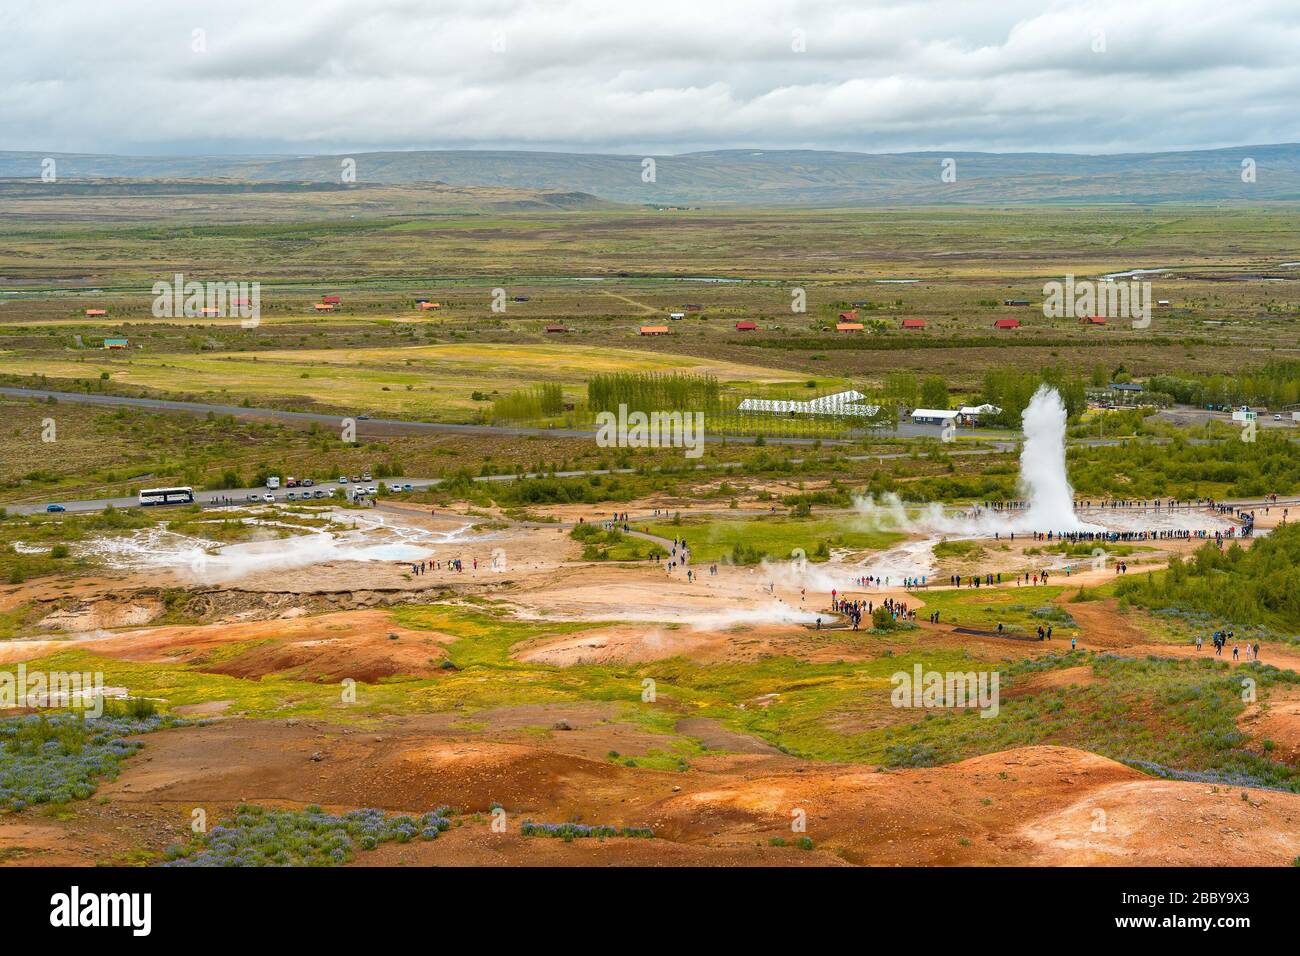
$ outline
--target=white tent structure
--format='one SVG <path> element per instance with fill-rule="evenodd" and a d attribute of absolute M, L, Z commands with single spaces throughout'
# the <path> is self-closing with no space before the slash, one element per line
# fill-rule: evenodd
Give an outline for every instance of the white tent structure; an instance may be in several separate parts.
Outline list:
<path fill-rule="evenodd" d="M 869 418 L 878 415 L 881 406 L 861 404 L 866 396 L 860 392 L 849 390 L 806 401 L 789 400 L 743 399 L 737 410 L 741 412 L 757 412 L 778 415 L 814 415 L 844 417 L 856 416 Z"/>

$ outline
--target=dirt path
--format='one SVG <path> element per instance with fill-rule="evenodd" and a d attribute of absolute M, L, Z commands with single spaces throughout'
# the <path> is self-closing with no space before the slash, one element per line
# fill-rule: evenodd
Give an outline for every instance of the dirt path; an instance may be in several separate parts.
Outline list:
<path fill-rule="evenodd" d="M 1083 632 L 1078 644 L 1085 649 L 1113 649 L 1147 643 L 1151 639 L 1148 634 L 1130 622 L 1120 610 L 1116 599 L 1109 598 L 1104 600 L 1069 603 L 1058 602 L 1075 620 Z"/>

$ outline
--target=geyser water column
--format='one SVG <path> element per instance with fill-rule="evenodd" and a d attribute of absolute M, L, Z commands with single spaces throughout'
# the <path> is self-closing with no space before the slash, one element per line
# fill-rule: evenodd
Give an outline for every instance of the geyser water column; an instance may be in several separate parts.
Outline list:
<path fill-rule="evenodd" d="M 1027 508 L 1012 522 L 1018 531 L 1068 531 L 1090 529 L 1094 526 L 1079 521 L 1075 514 L 1073 491 L 1068 479 L 1066 468 L 1065 439 L 1067 411 L 1058 391 L 1044 384 L 1037 391 L 1024 411 L 1022 417 L 1025 440 L 1021 455 L 1020 481 Z"/>

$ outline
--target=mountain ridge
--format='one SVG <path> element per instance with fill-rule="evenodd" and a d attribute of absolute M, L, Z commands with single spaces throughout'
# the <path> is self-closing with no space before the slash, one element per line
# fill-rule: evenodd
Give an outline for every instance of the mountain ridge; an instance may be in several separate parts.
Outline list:
<path fill-rule="evenodd" d="M 1205 150 L 1110 154 L 949 151 L 870 153 L 832 150 L 741 148 L 661 155 L 508 150 L 405 150 L 310 155 L 152 156 L 0 150 L 0 179 L 39 179 L 44 158 L 53 158 L 59 179 L 228 180 L 252 183 L 342 183 L 346 162 L 354 164 L 357 184 L 401 185 L 440 182 L 459 187 L 506 187 L 562 193 L 586 193 L 612 202 L 654 205 L 844 206 L 1039 203 L 1153 203 L 1300 200 L 1300 144 L 1261 144 Z M 1253 182 L 1242 177 L 1246 160 L 1253 162 Z"/>

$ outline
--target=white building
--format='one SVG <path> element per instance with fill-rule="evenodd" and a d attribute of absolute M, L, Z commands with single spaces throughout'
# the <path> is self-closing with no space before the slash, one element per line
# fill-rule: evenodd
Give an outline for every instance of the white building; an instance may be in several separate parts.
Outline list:
<path fill-rule="evenodd" d="M 911 417 L 914 424 L 943 424 L 950 421 L 955 422 L 959 415 L 958 411 L 920 408 L 912 410 Z"/>
<path fill-rule="evenodd" d="M 986 403 L 978 406 L 963 406 L 957 411 L 962 422 L 971 426 L 978 425 L 981 418 L 995 416 L 1001 414 L 1002 409 L 990 403 Z"/>

